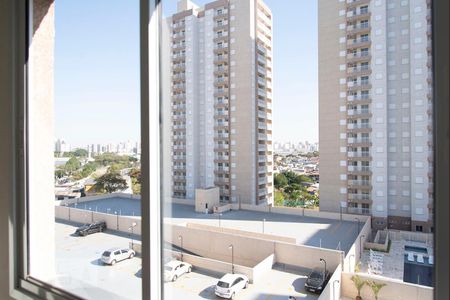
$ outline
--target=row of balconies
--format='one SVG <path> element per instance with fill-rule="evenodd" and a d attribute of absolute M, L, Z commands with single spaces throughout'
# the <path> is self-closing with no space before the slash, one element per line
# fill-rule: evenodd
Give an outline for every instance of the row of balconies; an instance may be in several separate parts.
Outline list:
<path fill-rule="evenodd" d="M 176 63 L 172 65 L 173 72 L 174 71 L 180 71 L 184 70 L 186 66 L 185 63 Z"/>
<path fill-rule="evenodd" d="M 182 125 L 174 125 L 171 127 L 175 130 L 181 130 L 186 129 L 186 125 L 184 124 Z"/>
<path fill-rule="evenodd" d="M 369 180 L 348 180 L 348 185 L 351 186 L 360 186 L 367 187 L 371 186 L 371 181 Z"/>
<path fill-rule="evenodd" d="M 355 52 L 347 54 L 347 62 L 350 63 L 354 63 L 362 61 L 369 61 L 371 58 L 371 53 L 368 51 L 358 51 L 360 52 Z"/>
<path fill-rule="evenodd" d="M 186 145 L 182 144 L 184 145 L 175 144 L 174 146 L 173 144 L 173 149 L 176 150 L 186 150 Z"/>
<path fill-rule="evenodd" d="M 370 114 L 370 110 L 368 109 L 350 109 L 352 110 L 348 110 L 347 113 L 348 116 L 355 116 L 366 115 Z"/>
<path fill-rule="evenodd" d="M 371 195 L 369 194 L 353 194 L 349 193 L 348 195 L 348 199 L 351 200 L 368 201 L 372 200 L 371 199 Z"/>
<path fill-rule="evenodd" d="M 358 34 L 369 32 L 371 28 L 370 24 L 367 22 L 363 23 L 355 24 L 347 26 L 347 34 L 348 36 Z"/>
<path fill-rule="evenodd" d="M 172 115 L 172 119 L 175 121 L 180 121 L 185 120 L 186 116 L 185 114 L 174 114 L 176 115 Z"/>
<path fill-rule="evenodd" d="M 214 148 L 214 150 L 229 150 L 229 144 L 223 144 L 215 143 Z"/>

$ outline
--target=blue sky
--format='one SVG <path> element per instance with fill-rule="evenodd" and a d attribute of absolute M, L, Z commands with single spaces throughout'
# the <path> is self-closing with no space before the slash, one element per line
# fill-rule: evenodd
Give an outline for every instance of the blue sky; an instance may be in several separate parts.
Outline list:
<path fill-rule="evenodd" d="M 56 35 L 55 50 L 55 133 L 57 138 L 63 138 L 72 144 L 81 146 L 90 143 L 105 143 L 139 139 L 139 23 L 139 0 L 57 0 L 55 6 Z M 317 4 L 315 0 L 290 1 L 264 0 L 272 10 L 274 23 L 274 68 L 273 133 L 275 141 L 318 141 L 317 50 Z M 175 7 L 176 0 L 165 0 L 164 11 L 172 11 Z M 200 5 L 211 1 L 201 0 L 195 2 Z"/>

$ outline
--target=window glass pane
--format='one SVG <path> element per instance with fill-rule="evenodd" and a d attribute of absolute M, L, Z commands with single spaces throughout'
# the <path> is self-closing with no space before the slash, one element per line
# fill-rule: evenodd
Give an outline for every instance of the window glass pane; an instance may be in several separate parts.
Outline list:
<path fill-rule="evenodd" d="M 139 45 L 139 1 L 103 1 L 33 0 L 30 9 L 31 24 L 30 43 L 28 117 L 28 164 L 29 265 L 29 275 L 86 299 L 141 299 L 140 223 L 140 86 Z"/>
<path fill-rule="evenodd" d="M 166 299 L 191 298 L 238 297 L 242 299 L 302 297 L 327 299 L 356 298 L 354 270 L 360 273 L 356 278 L 372 286 L 362 289 L 363 298 L 373 298 L 378 287 L 380 299 L 394 299 L 406 294 L 432 299 L 434 255 L 433 242 L 433 138 L 431 46 L 431 1 L 391 1 L 361 0 L 327 1 L 218 0 L 176 1 L 164 0 L 162 4 L 161 35 L 162 192 L 163 224 L 163 265 L 168 266 L 184 261 L 191 267 L 176 274 L 172 271 L 164 272 L 163 292 Z M 405 282 L 418 284 L 413 291 Z"/>

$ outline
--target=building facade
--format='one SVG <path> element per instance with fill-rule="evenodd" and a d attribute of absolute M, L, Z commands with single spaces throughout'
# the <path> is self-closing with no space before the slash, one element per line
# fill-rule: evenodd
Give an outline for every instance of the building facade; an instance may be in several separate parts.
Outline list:
<path fill-rule="evenodd" d="M 260 0 L 219 0 L 199 7 L 187 0 L 178 1 L 178 11 L 169 18 L 170 46 L 171 59 L 170 68 L 171 83 L 170 87 L 171 109 L 171 185 L 173 197 L 191 199 L 195 198 L 195 188 L 220 187 L 220 197 L 223 202 L 258 204 L 271 204 L 273 198 L 272 119 L 272 16 L 269 8 Z"/>
<path fill-rule="evenodd" d="M 337 1 L 319 0 L 319 97 L 321 180 L 320 209 L 327 211 L 346 211 L 359 214 L 372 214 L 374 228 L 392 228 L 427 232 L 432 231 L 433 207 L 433 179 L 431 34 L 431 0 L 349 0 Z"/>

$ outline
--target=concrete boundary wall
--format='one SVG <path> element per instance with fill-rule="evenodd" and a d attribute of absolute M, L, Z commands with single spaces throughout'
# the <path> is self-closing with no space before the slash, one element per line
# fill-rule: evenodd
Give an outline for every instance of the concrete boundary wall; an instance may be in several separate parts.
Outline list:
<path fill-rule="evenodd" d="M 320 295 L 318 299 L 319 300 L 328 300 L 341 299 L 341 276 L 342 270 L 341 272 L 342 266 L 338 265 L 329 281 L 327 285 Z"/>
<path fill-rule="evenodd" d="M 297 242 L 295 238 L 279 236 L 277 235 L 258 233 L 247 231 L 236 229 L 229 229 L 231 228 L 213 226 L 194 223 L 186 223 L 186 227 L 190 228 L 194 228 L 212 231 L 217 232 L 221 232 L 239 235 L 257 238 L 267 240 L 274 241 L 278 241 L 288 243 L 296 244 Z"/>
<path fill-rule="evenodd" d="M 278 263 L 297 267 L 310 269 L 323 268 L 323 263 L 319 261 L 321 257 L 327 261 L 327 270 L 335 270 L 339 264 L 340 265 L 344 258 L 344 252 L 335 250 L 314 247 L 302 245 L 297 245 L 280 242 L 274 242 L 275 261 Z"/>
<path fill-rule="evenodd" d="M 231 273 L 232 267 L 231 262 L 226 262 L 209 258 L 202 257 L 183 253 L 183 261 L 188 263 L 192 265 L 195 272 L 195 268 L 205 269 L 206 270 L 225 274 L 226 273 Z M 250 282 L 254 284 L 254 273 L 253 268 L 240 265 L 235 263 L 234 265 L 235 273 L 239 273 L 247 276 Z M 164 254 L 163 254 L 165 258 L 171 258 L 181 260 L 181 256 L 180 252 L 164 249 Z"/>
<path fill-rule="evenodd" d="M 390 239 L 395 241 L 399 240 L 403 240 L 421 242 L 425 243 L 430 246 L 433 246 L 433 242 L 434 236 L 432 233 L 425 233 L 419 232 L 403 231 L 390 229 L 388 230 Z"/>
<path fill-rule="evenodd" d="M 233 245 L 235 262 L 244 266 L 253 267 L 272 254 L 276 263 L 311 269 L 324 267 L 318 259 L 323 258 L 327 261 L 327 267 L 334 270 L 343 260 L 343 252 L 340 251 L 282 242 L 281 241 L 267 240 L 255 237 L 238 235 L 230 233 L 221 232 L 170 224 L 165 224 L 164 231 L 164 240 L 181 247 L 181 240 L 177 237 L 182 237 L 183 248 L 198 255 L 222 261 L 231 261 L 231 252 L 228 245 Z"/>
<path fill-rule="evenodd" d="M 360 261 L 360 250 L 364 250 L 364 243 L 369 239 L 371 232 L 371 219 L 367 218 L 364 223 L 362 228 L 361 228 L 360 232 L 352 246 L 349 250 L 344 260 L 343 266 L 343 271 L 354 272 L 356 264 Z"/>
<path fill-rule="evenodd" d="M 103 213 L 91 211 L 63 206 L 55 206 L 55 218 L 74 222 L 83 223 L 85 224 L 100 221 L 105 221 L 107 225 L 107 229 L 115 230 L 121 232 L 128 233 L 132 233 L 129 229 L 134 223 L 136 224 L 133 228 L 133 234 L 140 235 L 141 233 L 141 218 L 139 217 L 122 216 Z"/>
<path fill-rule="evenodd" d="M 380 290 L 378 298 L 380 300 L 390 300 L 394 299 L 399 300 L 433 300 L 433 288 L 420 285 L 407 283 L 400 280 L 392 279 L 380 276 L 365 274 L 357 274 L 364 280 L 373 280 L 378 283 L 382 283 L 387 284 Z M 357 296 L 357 291 L 351 278 L 354 274 L 345 272 L 343 272 L 341 276 L 342 286 L 342 296 L 353 299 Z M 365 284 L 361 291 L 361 297 L 364 299 L 374 299 L 374 295 L 371 288 Z"/>
<path fill-rule="evenodd" d="M 104 194 L 84 197 L 71 199 L 59 200 L 58 200 L 54 202 L 58 205 L 68 205 L 76 203 L 81 203 L 98 200 L 104 199 L 117 198 L 124 198 L 129 199 L 140 200 L 141 199 L 140 195 L 129 194 L 125 193 L 111 193 L 109 194 Z"/>

